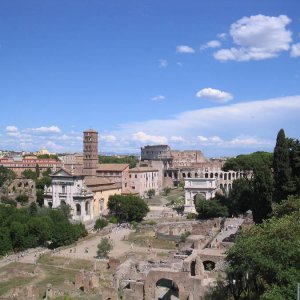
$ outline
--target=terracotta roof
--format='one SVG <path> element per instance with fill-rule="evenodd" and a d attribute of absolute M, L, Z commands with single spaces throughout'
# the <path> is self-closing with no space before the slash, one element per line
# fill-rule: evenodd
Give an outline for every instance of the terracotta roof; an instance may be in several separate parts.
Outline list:
<path fill-rule="evenodd" d="M 95 186 L 108 185 L 112 185 L 115 183 L 113 182 L 107 178 L 98 177 L 94 177 L 90 178 L 91 177 L 86 177 L 84 181 L 87 186 Z"/>
<path fill-rule="evenodd" d="M 150 167 L 134 167 L 136 168 L 129 169 L 129 172 L 133 173 L 142 172 L 158 172 L 158 170 L 154 168 Z"/>
<path fill-rule="evenodd" d="M 111 183 L 109 184 L 102 184 L 89 186 L 86 184 L 91 191 L 94 192 L 109 190 L 112 190 L 121 189 L 122 187 L 121 183 Z"/>
<path fill-rule="evenodd" d="M 97 169 L 97 171 L 122 171 L 128 167 L 130 165 L 128 164 L 98 164 Z"/>

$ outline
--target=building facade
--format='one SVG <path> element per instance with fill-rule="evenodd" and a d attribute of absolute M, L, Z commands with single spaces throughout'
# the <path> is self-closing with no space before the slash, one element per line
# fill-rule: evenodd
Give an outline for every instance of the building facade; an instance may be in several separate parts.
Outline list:
<path fill-rule="evenodd" d="M 111 164 L 107 163 L 109 164 L 98 164 L 96 172 L 96 176 L 99 178 L 106 178 L 116 183 L 121 184 L 122 189 L 122 193 L 123 192 L 127 191 L 128 187 L 129 173 L 129 164 Z"/>
<path fill-rule="evenodd" d="M 49 169 L 53 172 L 54 172 L 62 167 L 62 165 L 61 161 L 56 161 L 58 160 L 48 158 L 44 159 L 38 159 L 37 157 L 33 156 L 29 158 L 18 157 L 10 158 L 1 158 L 0 161 L 0 165 L 1 165 L 15 172 L 17 178 L 23 178 L 22 173 L 26 170 L 30 170 L 35 172 L 37 167 L 39 168 L 40 173 L 47 171 Z"/>
<path fill-rule="evenodd" d="M 136 168 L 129 169 L 129 184 L 128 186 L 130 193 L 137 194 L 139 194 L 142 198 L 146 198 L 147 196 L 147 192 L 152 189 L 155 191 L 155 195 L 159 193 L 159 172 L 158 170 L 151 167 L 134 167 Z"/>
<path fill-rule="evenodd" d="M 92 191 L 93 195 L 93 206 L 94 218 L 102 217 L 103 215 L 107 215 L 108 213 L 108 201 L 110 196 L 115 195 L 120 195 L 122 191 L 122 188 L 120 183 L 115 183 L 110 180 L 106 178 L 93 178 L 89 177 L 85 179 L 85 182 L 88 188 Z"/>
<path fill-rule="evenodd" d="M 49 207 L 56 208 L 63 204 L 68 204 L 71 208 L 72 219 L 76 221 L 85 222 L 94 219 L 93 206 L 93 193 L 88 188 L 85 184 L 82 176 L 74 176 L 66 171 L 61 169 L 51 175 L 52 181 L 51 186 L 45 187 L 44 194 L 44 206 Z"/>

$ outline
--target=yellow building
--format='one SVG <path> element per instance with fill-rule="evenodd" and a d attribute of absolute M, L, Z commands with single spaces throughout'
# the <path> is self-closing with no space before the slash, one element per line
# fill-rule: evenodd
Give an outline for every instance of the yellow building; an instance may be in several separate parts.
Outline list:
<path fill-rule="evenodd" d="M 115 183 L 106 178 L 88 177 L 86 178 L 85 179 L 85 183 L 88 188 L 93 192 L 94 196 L 93 204 L 93 208 L 94 218 L 100 217 L 100 216 L 108 214 L 108 209 L 107 207 L 109 196 L 114 195 L 120 195 L 122 191 L 122 187 L 121 183 Z"/>

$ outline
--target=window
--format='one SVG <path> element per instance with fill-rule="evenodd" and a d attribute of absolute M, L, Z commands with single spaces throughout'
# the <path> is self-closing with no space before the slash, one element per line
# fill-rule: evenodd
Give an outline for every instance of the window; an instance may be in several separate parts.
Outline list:
<path fill-rule="evenodd" d="M 137 174 L 135 174 L 135 178 L 137 178 Z"/>

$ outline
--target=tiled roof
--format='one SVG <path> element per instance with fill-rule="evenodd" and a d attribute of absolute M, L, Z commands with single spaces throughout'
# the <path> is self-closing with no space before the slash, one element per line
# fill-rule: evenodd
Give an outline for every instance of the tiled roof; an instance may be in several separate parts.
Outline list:
<path fill-rule="evenodd" d="M 122 171 L 128 167 L 130 165 L 128 164 L 98 164 L 97 169 L 97 171 Z"/>
<path fill-rule="evenodd" d="M 138 173 L 145 172 L 157 172 L 158 170 L 154 168 L 150 167 L 134 167 L 136 168 L 129 169 L 130 174 L 131 173 L 135 173 L 140 172 Z"/>

